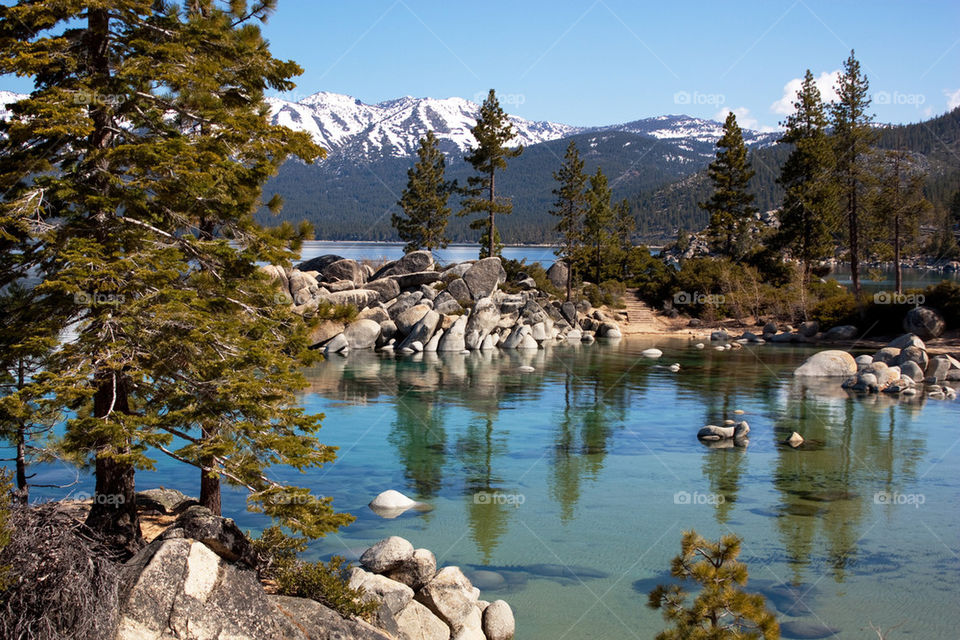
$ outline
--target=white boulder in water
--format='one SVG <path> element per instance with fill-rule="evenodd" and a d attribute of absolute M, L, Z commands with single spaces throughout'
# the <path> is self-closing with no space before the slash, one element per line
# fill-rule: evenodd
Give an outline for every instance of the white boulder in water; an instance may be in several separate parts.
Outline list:
<path fill-rule="evenodd" d="M 370 509 L 380 516 L 386 519 L 392 519 L 411 509 L 426 511 L 431 509 L 430 505 L 415 501 L 398 491 L 392 489 L 384 491 L 374 498 L 369 504 Z"/>
<path fill-rule="evenodd" d="M 654 348 L 650 348 L 643 351 L 641 354 L 643 357 L 656 359 L 662 356 L 662 351 L 658 349 Z"/>

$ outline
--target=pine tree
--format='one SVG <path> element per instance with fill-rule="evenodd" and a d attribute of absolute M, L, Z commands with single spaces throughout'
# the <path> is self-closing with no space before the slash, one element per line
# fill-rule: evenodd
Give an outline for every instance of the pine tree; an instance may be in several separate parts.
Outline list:
<path fill-rule="evenodd" d="M 670 575 L 682 581 L 693 581 L 700 588 L 692 603 L 687 604 L 688 593 L 678 584 L 657 586 L 649 595 L 648 606 L 662 610 L 664 618 L 675 626 L 656 635 L 657 640 L 775 640 L 780 638 L 779 626 L 774 615 L 767 610 L 763 596 L 746 593 L 741 588 L 747 583 L 748 573 L 746 565 L 736 560 L 740 553 L 741 540 L 733 535 L 725 535 L 716 543 L 706 540 L 693 531 L 685 531 L 682 538 L 681 554 L 673 558 Z"/>
<path fill-rule="evenodd" d="M 861 292 L 860 275 L 860 257 L 862 240 L 861 217 L 861 196 L 867 184 L 863 164 L 876 136 L 871 126 L 872 116 L 866 112 L 870 105 L 868 80 L 860 70 L 860 66 L 852 50 L 836 86 L 838 98 L 831 106 L 835 163 L 835 178 L 843 212 L 846 215 L 851 273 L 854 294 L 859 296 Z"/>
<path fill-rule="evenodd" d="M 628 266 L 634 247 L 632 238 L 636 228 L 636 222 L 631 205 L 627 199 L 622 199 L 614 208 L 614 213 L 612 225 L 612 233 L 616 243 L 615 255 L 617 267 L 615 277 L 622 281 L 628 277 Z"/>
<path fill-rule="evenodd" d="M 560 169 L 552 174 L 559 186 L 551 191 L 557 198 L 550 213 L 559 218 L 556 229 L 561 245 L 554 253 L 567 264 L 566 299 L 571 301 L 574 265 L 579 246 L 582 241 L 583 226 L 587 200 L 585 192 L 587 177 L 583 170 L 584 163 L 579 154 L 575 141 L 570 140 Z"/>
<path fill-rule="evenodd" d="M 783 124 L 786 132 L 777 142 L 792 145 L 793 149 L 782 167 L 779 182 L 785 191 L 783 204 L 780 214 L 780 226 L 777 236 L 777 245 L 787 248 L 803 264 L 804 284 L 809 280 L 812 262 L 830 256 L 834 246 L 832 234 L 836 208 L 836 191 L 830 178 L 833 167 L 833 149 L 828 135 L 826 111 L 812 73 L 808 69 L 794 103 L 794 111 Z"/>
<path fill-rule="evenodd" d="M 903 294 L 902 279 L 902 252 L 904 244 L 914 239 L 918 233 L 921 216 L 933 208 L 924 195 L 925 174 L 909 166 L 908 158 L 905 152 L 897 150 L 886 152 L 880 155 L 871 171 L 876 176 L 877 186 L 870 195 L 869 204 L 876 219 L 878 229 L 884 229 L 893 249 L 893 258 L 895 266 L 895 290 L 897 294 Z"/>
<path fill-rule="evenodd" d="M 428 131 L 425 137 L 421 138 L 418 153 L 418 160 L 414 167 L 408 171 L 408 183 L 398 203 L 403 210 L 405 217 L 393 213 L 392 223 L 401 239 L 407 242 L 404 250 L 407 252 L 425 248 L 429 250 L 446 247 L 449 241 L 445 233 L 451 209 L 446 205 L 450 195 L 455 188 L 455 182 L 445 181 L 445 158 L 439 148 L 433 131 Z"/>
<path fill-rule="evenodd" d="M 264 472 L 273 463 L 303 469 L 330 461 L 334 452 L 315 441 L 320 419 L 297 408 L 293 391 L 304 384 L 299 368 L 306 355 L 308 324 L 290 311 L 256 263 L 290 264 L 290 245 L 308 230 L 264 230 L 254 222 L 263 184 L 291 154 L 310 163 L 323 153 L 306 135 L 268 124 L 264 89 L 291 90 L 298 65 L 273 58 L 256 24 L 272 11 L 276 2 L 234 0 L 224 7 L 212 0 L 192 0 L 182 6 L 145 0 L 22 2 L 0 9 L 0 72 L 32 76 L 36 87 L 30 97 L 14 105 L 0 145 L 0 187 L 8 194 L 0 209 L 4 223 L 2 277 L 6 284 L 38 273 L 30 317 L 37 322 L 43 309 L 58 310 L 46 320 L 51 331 L 75 324 L 76 336 L 43 361 L 50 410 L 71 410 L 63 446 L 95 467 L 95 496 L 87 524 L 133 550 L 141 538 L 134 496 L 136 470 L 153 467 L 152 449 L 200 468 L 202 478 L 219 477 L 250 490 L 248 504 L 309 535 L 320 535 L 351 520 L 333 512 L 328 499 L 312 499 L 306 490 L 276 482 Z M 205 490 L 210 501 L 218 500 L 219 484 Z M 275 212 L 281 204 L 276 197 L 266 204 Z"/>
<path fill-rule="evenodd" d="M 457 214 L 463 216 L 473 213 L 485 213 L 486 217 L 475 219 L 469 228 L 482 230 L 480 258 L 498 256 L 501 250 L 500 237 L 495 224 L 495 215 L 512 213 L 512 201 L 496 197 L 495 180 L 497 171 L 507 168 L 507 160 L 519 156 L 523 150 L 522 146 L 511 148 L 506 146 L 515 134 L 507 116 L 500 106 L 492 88 L 481 107 L 477 122 L 471 131 L 477 144 L 465 158 L 479 175 L 468 177 L 468 186 L 463 192 L 466 197 L 462 202 L 462 210 Z"/>
<path fill-rule="evenodd" d="M 747 150 L 734 113 L 729 112 L 725 121 L 722 136 L 717 143 L 716 159 L 708 166 L 708 174 L 714 190 L 709 200 L 698 205 L 710 214 L 708 235 L 715 250 L 722 255 L 736 259 L 743 255 L 748 247 L 748 233 L 756 209 L 752 204 L 756 196 L 748 191 L 749 180 L 754 175 L 747 158 Z"/>
<path fill-rule="evenodd" d="M 584 219 L 583 231 L 585 259 L 586 264 L 592 269 L 596 285 L 601 282 L 604 271 L 604 248 L 610 238 L 610 226 L 615 216 L 611 204 L 611 189 L 608 184 L 607 178 L 598 166 L 596 173 L 589 178 L 588 188 L 586 192 L 587 208 Z"/>

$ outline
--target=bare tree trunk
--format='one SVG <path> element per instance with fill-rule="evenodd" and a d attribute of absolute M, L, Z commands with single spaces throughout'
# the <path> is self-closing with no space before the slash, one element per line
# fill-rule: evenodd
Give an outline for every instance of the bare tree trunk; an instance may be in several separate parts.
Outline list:
<path fill-rule="evenodd" d="M 200 504 L 208 509 L 215 515 L 222 515 L 221 488 L 220 478 L 219 474 L 208 472 L 201 468 L 200 491 L 200 496 L 199 500 Z M 204 427 L 202 436 L 205 441 L 215 436 L 218 430 L 217 428 L 209 428 Z M 215 461 L 211 458 L 200 460 L 202 466 L 208 468 L 214 468 Z"/>
<path fill-rule="evenodd" d="M 488 257 L 493 257 L 495 254 L 495 215 L 494 211 L 495 203 L 495 172 L 491 169 L 490 176 L 490 182 L 489 195 L 490 205 L 489 216 L 488 239 Z"/>

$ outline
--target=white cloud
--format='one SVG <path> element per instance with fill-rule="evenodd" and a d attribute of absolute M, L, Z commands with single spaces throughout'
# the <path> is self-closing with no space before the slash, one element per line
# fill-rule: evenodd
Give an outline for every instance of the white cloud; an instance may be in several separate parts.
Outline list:
<path fill-rule="evenodd" d="M 797 92 L 801 89 L 803 78 L 794 78 L 784 85 L 783 94 L 781 98 L 772 104 L 770 108 L 772 112 L 783 115 L 793 114 Z M 823 101 L 828 102 L 835 100 L 837 96 L 834 88 L 840 73 L 840 69 L 830 72 L 823 72 L 814 79 Z"/>
<path fill-rule="evenodd" d="M 768 132 L 778 131 L 775 127 L 761 125 L 757 119 L 750 115 L 749 109 L 745 107 L 739 107 L 734 109 L 724 108 L 714 115 L 713 119 L 721 122 L 725 120 L 728 114 L 732 111 L 736 115 L 737 122 L 741 129 L 748 129 L 765 133 Z"/>
<path fill-rule="evenodd" d="M 947 98 L 947 104 L 948 110 L 952 110 L 960 106 L 960 88 L 952 91 L 948 90 L 943 91 Z"/>

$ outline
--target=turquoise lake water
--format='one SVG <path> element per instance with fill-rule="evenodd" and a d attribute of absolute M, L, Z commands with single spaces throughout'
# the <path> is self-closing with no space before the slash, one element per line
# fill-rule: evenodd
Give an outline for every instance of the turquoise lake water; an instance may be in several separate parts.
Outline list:
<path fill-rule="evenodd" d="M 518 638 L 536 640 L 568 638 L 651 638 L 664 626 L 658 613 L 645 607 L 647 591 L 664 579 L 684 528 L 712 537 L 732 532 L 743 537 L 751 588 L 765 594 L 784 625 L 784 638 L 820 637 L 827 626 L 841 638 L 872 638 L 868 625 L 899 626 L 890 638 L 955 639 L 960 621 L 960 404 L 922 399 L 908 404 L 881 397 L 856 398 L 839 389 L 839 380 L 803 387 L 791 375 L 812 349 L 767 344 L 730 351 L 695 350 L 685 339 L 626 339 L 612 343 L 558 346 L 533 352 L 450 354 L 397 358 L 359 351 L 321 363 L 309 371 L 310 388 L 301 396 L 305 408 L 326 414 L 321 440 L 340 447 L 338 462 L 306 475 L 279 473 L 334 499 L 336 507 L 356 514 L 356 523 L 311 545 L 314 558 L 336 553 L 354 559 L 360 549 L 388 535 L 400 535 L 434 551 L 442 565 L 461 565 L 482 589 L 482 599 L 507 599 L 518 616 Z M 702 425 L 740 416 L 752 425 L 748 448 L 710 449 L 694 436 Z M 433 506 L 433 511 L 383 520 L 365 506 L 376 494 L 390 487 Z M 196 472 L 162 460 L 156 472 L 138 473 L 138 487 L 173 486 L 195 494 Z M 243 527 L 258 530 L 265 522 L 243 511 L 242 495 L 228 491 L 223 506 Z M 795 430 L 808 441 L 797 451 L 779 443 Z M 665 352 L 659 362 L 640 358 L 640 351 L 654 344 Z M 36 482 L 63 476 L 64 471 L 49 467 Z M 530 375 L 517 372 L 524 363 L 537 369 Z M 677 374 L 663 366 L 679 361 Z"/>

